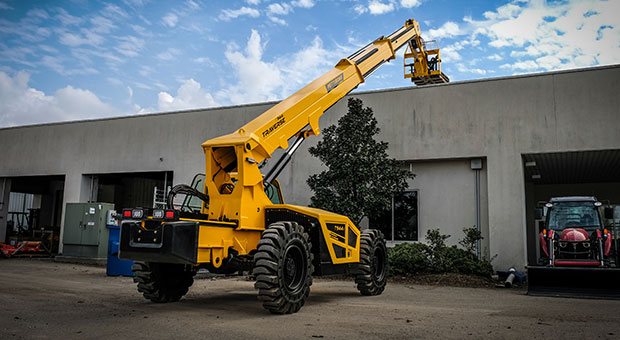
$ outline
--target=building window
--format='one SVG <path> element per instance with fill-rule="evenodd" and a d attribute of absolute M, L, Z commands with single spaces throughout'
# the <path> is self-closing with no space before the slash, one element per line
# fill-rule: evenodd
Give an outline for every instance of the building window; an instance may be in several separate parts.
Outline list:
<path fill-rule="evenodd" d="M 391 206 L 386 207 L 386 209 L 373 218 L 370 218 L 370 227 L 381 230 L 388 241 L 418 241 L 418 191 L 404 191 L 406 192 L 396 193 L 393 196 Z"/>

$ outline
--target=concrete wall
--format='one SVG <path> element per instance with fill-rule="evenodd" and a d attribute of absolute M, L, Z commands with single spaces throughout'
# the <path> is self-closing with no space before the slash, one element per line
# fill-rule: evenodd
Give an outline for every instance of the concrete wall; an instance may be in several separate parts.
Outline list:
<path fill-rule="evenodd" d="M 419 191 L 419 239 L 423 241 L 428 229 L 439 228 L 445 234 L 452 235 L 447 241 L 448 244 L 456 244 L 464 236 L 462 228 L 476 226 L 475 177 L 475 172 L 471 168 L 469 159 L 462 160 L 438 160 L 412 163 L 412 171 L 416 174 L 416 178 L 409 183 L 409 187 Z M 481 231 L 484 238 L 481 245 L 482 255 L 489 257 L 489 250 L 488 207 L 486 169 L 482 168 L 481 173 L 480 189 L 481 195 Z"/>
<path fill-rule="evenodd" d="M 485 157 L 486 163 L 488 201 L 489 253 L 499 255 L 493 264 L 501 268 L 511 265 L 522 266 L 526 263 L 525 197 L 521 154 L 575 150 L 620 149 L 619 119 L 620 109 L 620 65 L 585 70 L 457 83 L 419 88 L 407 88 L 355 94 L 373 108 L 382 129 L 380 138 L 389 142 L 391 155 L 402 160 L 429 160 Z M 202 171 L 204 159 L 200 147 L 201 141 L 234 130 L 272 105 L 263 104 L 93 121 L 4 129 L 0 129 L 0 177 L 51 174 L 66 174 L 64 202 L 84 201 L 86 184 L 82 174 L 95 173 L 153 171 L 174 171 L 175 184 L 190 181 L 194 173 Z M 297 153 L 291 165 L 281 176 L 285 196 L 293 203 L 306 204 L 310 195 L 305 180 L 309 174 L 320 170 L 322 166 L 303 149 Z M 334 123 L 346 109 L 346 100 L 342 100 L 328 111 L 321 120 L 323 127 Z"/>

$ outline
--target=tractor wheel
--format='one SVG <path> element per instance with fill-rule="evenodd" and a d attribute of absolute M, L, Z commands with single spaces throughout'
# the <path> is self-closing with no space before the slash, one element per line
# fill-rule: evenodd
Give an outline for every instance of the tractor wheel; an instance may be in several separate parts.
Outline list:
<path fill-rule="evenodd" d="M 370 296 L 379 295 L 384 291 L 386 285 L 388 268 L 387 253 L 386 243 L 383 235 L 379 230 L 370 229 L 362 232 L 360 239 L 360 262 L 353 267 L 353 274 L 355 274 L 355 280 L 358 289 L 362 295 Z"/>
<path fill-rule="evenodd" d="M 134 280 L 138 285 L 138 291 L 142 293 L 145 298 L 154 302 L 159 303 L 175 302 L 180 300 L 188 291 L 193 282 L 193 278 L 196 273 L 194 269 L 188 269 L 186 265 L 165 263 L 151 263 L 137 262 L 131 267 L 134 274 Z"/>
<path fill-rule="evenodd" d="M 258 244 L 257 251 L 254 257 L 253 275 L 256 279 L 255 288 L 259 290 L 258 297 L 263 303 L 264 308 L 275 314 L 289 314 L 297 312 L 304 304 L 306 299 L 309 295 L 312 278 L 313 267 L 312 263 L 313 257 L 308 235 L 301 226 L 294 222 L 277 222 L 272 224 L 263 232 L 262 237 Z"/>

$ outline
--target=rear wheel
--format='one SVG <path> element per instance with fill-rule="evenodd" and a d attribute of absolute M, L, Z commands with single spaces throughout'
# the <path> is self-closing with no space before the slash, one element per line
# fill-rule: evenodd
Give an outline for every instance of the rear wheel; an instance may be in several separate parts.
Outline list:
<path fill-rule="evenodd" d="M 362 295 L 372 296 L 381 294 L 384 290 L 386 285 L 388 268 L 387 253 L 386 243 L 383 235 L 379 230 L 370 229 L 362 232 L 360 239 L 360 262 L 354 266 L 355 281 L 358 289 Z"/>
<path fill-rule="evenodd" d="M 275 314 L 288 314 L 297 312 L 304 304 L 306 299 L 309 295 L 313 271 L 311 247 L 308 234 L 304 232 L 303 228 L 294 222 L 279 222 L 271 224 L 263 233 L 262 237 L 258 244 L 257 251 L 254 257 L 254 263 L 253 274 L 256 278 L 255 288 L 259 290 L 258 297 L 263 303 L 264 308 Z"/>
<path fill-rule="evenodd" d="M 135 273 L 134 280 L 138 285 L 138 291 L 142 293 L 145 298 L 154 302 L 159 303 L 175 302 L 180 300 L 188 291 L 193 282 L 193 278 L 196 272 L 193 268 L 189 268 L 185 265 L 165 263 L 155 263 L 135 262 L 131 270 Z"/>

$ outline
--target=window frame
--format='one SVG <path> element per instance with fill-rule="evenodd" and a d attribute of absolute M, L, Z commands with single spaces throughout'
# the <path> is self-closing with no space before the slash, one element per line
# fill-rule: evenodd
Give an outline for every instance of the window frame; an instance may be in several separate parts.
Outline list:
<path fill-rule="evenodd" d="M 391 204 L 390 208 L 391 210 L 391 222 L 390 220 L 391 228 L 391 238 L 385 240 L 391 244 L 410 243 L 419 242 L 420 216 L 419 217 L 420 205 L 420 189 L 409 189 L 400 192 L 396 192 L 392 193 Z M 417 236 L 418 236 L 416 240 L 395 240 L 395 194 L 404 194 L 410 192 L 416 192 L 416 212 L 417 230 L 418 228 Z"/>

